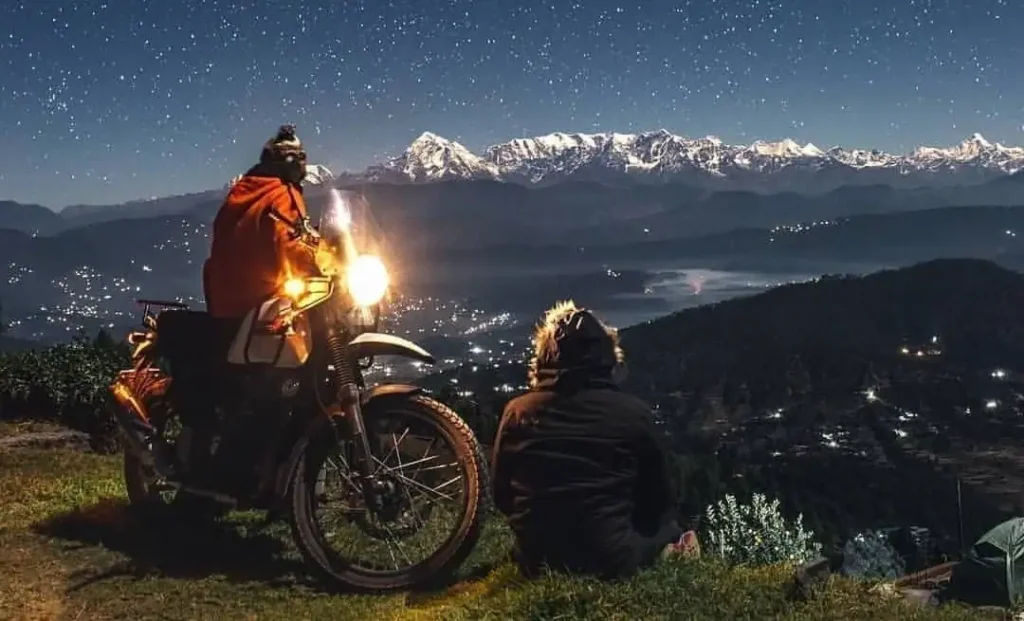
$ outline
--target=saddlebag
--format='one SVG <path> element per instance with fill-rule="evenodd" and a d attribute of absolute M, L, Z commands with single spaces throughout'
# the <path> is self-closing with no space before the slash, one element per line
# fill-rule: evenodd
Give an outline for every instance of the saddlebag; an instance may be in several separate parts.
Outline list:
<path fill-rule="evenodd" d="M 291 302 L 285 298 L 274 298 L 247 313 L 238 330 L 228 352 L 228 362 L 237 365 L 267 365 L 277 368 L 296 368 L 302 366 L 309 357 L 312 344 L 308 319 L 303 315 L 299 315 L 292 320 L 292 325 L 286 330 L 272 330 L 271 326 L 276 319 L 289 310 Z"/>

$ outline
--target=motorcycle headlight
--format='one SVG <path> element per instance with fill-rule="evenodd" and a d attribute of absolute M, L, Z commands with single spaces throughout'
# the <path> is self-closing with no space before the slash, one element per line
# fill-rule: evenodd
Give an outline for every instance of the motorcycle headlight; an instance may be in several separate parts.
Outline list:
<path fill-rule="evenodd" d="M 301 279 L 297 278 L 289 278 L 284 284 L 282 288 L 285 295 L 294 300 L 298 299 L 306 290 L 305 282 Z"/>
<path fill-rule="evenodd" d="M 346 270 L 346 281 L 348 290 L 354 302 L 360 306 L 370 306 L 379 302 L 384 296 L 389 285 L 389 277 L 387 271 L 380 258 L 374 255 L 360 255 L 349 264 Z"/>

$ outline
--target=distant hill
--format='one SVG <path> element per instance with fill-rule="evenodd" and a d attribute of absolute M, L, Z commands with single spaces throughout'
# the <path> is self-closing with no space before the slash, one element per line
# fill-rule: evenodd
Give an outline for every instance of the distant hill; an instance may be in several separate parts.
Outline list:
<path fill-rule="evenodd" d="M 57 212 L 42 206 L 17 203 L 12 201 L 0 201 L 0 229 L 10 229 L 26 233 L 46 236 L 93 224 L 123 219 L 143 219 L 196 212 L 215 210 L 223 197 L 223 191 L 218 190 L 110 205 L 74 205 Z"/>
<path fill-rule="evenodd" d="M 481 210 L 468 190 L 459 203 L 445 203 L 453 191 L 437 186 L 374 187 L 372 200 L 380 206 L 357 218 L 392 267 L 396 281 L 405 291 L 486 300 L 490 306 L 525 310 L 565 295 L 605 297 L 605 307 L 616 302 L 611 294 L 632 294 L 630 305 L 646 301 L 645 287 L 658 265 L 674 266 L 683 263 L 728 269 L 760 271 L 798 263 L 806 265 L 793 271 L 829 271 L 831 265 L 906 265 L 928 259 L 967 257 L 994 260 L 1009 267 L 1024 269 L 1024 207 L 968 206 L 852 216 L 774 228 L 741 228 L 718 234 L 647 241 L 584 245 L 576 242 L 573 211 L 587 211 L 587 203 L 566 202 L 563 214 L 538 223 L 546 208 L 526 200 L 531 192 L 555 192 L 557 187 L 539 189 L 519 188 L 525 202 L 521 209 L 497 201 L 503 191 L 496 182 L 480 182 L 484 192 L 495 193 L 488 205 L 502 214 L 500 223 L 466 217 L 466 210 Z M 69 278 L 78 282 L 97 273 L 124 283 L 104 295 L 132 295 L 136 287 L 172 296 L 200 296 L 200 269 L 208 253 L 211 209 L 202 208 L 199 212 L 170 216 L 114 220 L 75 228 L 50 236 L 36 236 L 0 228 L 0 263 L 18 274 L 0 285 L 0 296 L 10 301 L 12 313 L 64 303 L 62 289 L 53 283 Z M 407 188 L 425 187 L 412 207 L 400 200 Z M 310 202 L 315 216 L 321 203 L 313 197 Z"/>
<path fill-rule="evenodd" d="M 1024 207 L 986 206 L 962 206 L 811 220 L 773 228 L 744 227 L 710 235 L 673 237 L 656 240 L 580 245 L 539 244 L 530 240 L 512 241 L 483 248 L 431 248 L 429 258 L 446 263 L 565 265 L 584 263 L 632 264 L 650 262 L 687 260 L 704 261 L 733 258 L 754 266 L 765 260 L 799 260 L 822 264 L 833 262 L 872 262 L 884 264 L 907 264 L 935 258 L 966 257 L 993 259 L 1010 266 L 1024 265 Z"/>
<path fill-rule="evenodd" d="M 359 182 L 355 177 L 343 176 L 333 183 L 366 193 L 377 217 L 408 244 L 462 247 L 520 240 L 535 243 L 564 242 L 569 233 L 576 244 L 613 244 L 707 235 L 739 228 L 770 228 L 779 225 L 862 214 L 885 213 L 951 206 L 990 205 L 1024 205 L 1024 180 L 1012 174 L 978 185 L 919 188 L 897 188 L 886 185 L 848 185 L 820 194 L 788 192 L 766 193 L 732 190 L 720 191 L 679 183 L 656 184 L 590 181 L 567 181 L 550 185 L 528 186 L 491 180 L 449 181 L 424 184 Z M 211 221 L 225 190 L 216 190 L 113 205 L 68 207 L 55 214 L 43 207 L 0 202 L 0 228 L 49 235 L 82 226 L 126 218 L 146 219 L 161 216 L 188 215 Z M 324 192 L 324 187 L 310 186 L 306 192 L 314 212 Z M 423 226 L 448 232 L 443 242 L 433 238 L 422 239 Z"/>
<path fill-rule="evenodd" d="M 758 229 L 748 228 L 690 239 L 676 239 L 638 245 L 630 255 L 649 258 L 730 256 L 803 258 L 824 261 L 874 260 L 879 261 L 915 261 L 944 257 L 962 257 L 991 258 L 1024 250 L 1024 207 L 964 206 L 814 220 L 779 227 Z"/>
<path fill-rule="evenodd" d="M 122 267 L 126 261 L 145 261 L 149 255 L 155 258 L 167 255 L 174 250 L 181 250 L 176 256 L 184 256 L 184 243 L 193 231 L 204 230 L 197 221 L 180 215 L 144 219 L 122 219 L 75 228 L 53 236 L 42 236 L 25 240 L 25 236 L 8 231 L 0 231 L 3 240 L 11 244 L 10 249 L 0 249 L 0 256 L 7 256 L 13 251 L 29 253 L 14 259 L 20 263 L 31 266 L 35 271 L 50 271 L 55 273 L 84 264 L 102 270 L 113 267 Z"/>
<path fill-rule="evenodd" d="M 0 200 L 0 229 L 11 229 L 31 234 L 35 232 L 46 234 L 58 229 L 62 224 L 61 216 L 50 209 L 39 205 L 18 203 L 13 201 Z"/>
<path fill-rule="evenodd" d="M 968 541 L 1001 519 L 1024 511 L 1024 336 L 1024 275 L 978 260 L 938 260 L 861 277 L 828 276 L 815 282 L 781 287 L 759 295 L 686 310 L 621 331 L 630 371 L 625 387 L 655 405 L 677 454 L 682 513 L 689 517 L 726 491 L 742 494 L 761 490 L 784 499 L 788 511 L 803 513 L 814 529 L 837 539 L 863 528 L 911 524 L 931 527 L 947 551 L 957 548 L 956 479 L 962 479 Z M 522 385 L 525 368 L 518 364 L 512 368 L 454 370 L 425 381 L 433 390 L 446 391 L 475 422 L 495 417 L 509 395 L 498 387 Z M 473 397 L 458 397 L 449 386 L 451 377 Z"/>
<path fill-rule="evenodd" d="M 997 179 L 981 185 L 944 188 L 919 188 L 903 189 L 875 185 L 842 187 L 821 195 L 808 195 L 792 193 L 766 194 L 734 191 L 709 194 L 699 200 L 680 204 L 674 208 L 632 219 L 625 228 L 596 227 L 582 234 L 586 241 L 606 243 L 613 241 L 617 243 L 697 236 L 728 231 L 737 228 L 772 228 L 776 226 L 862 215 L 894 213 L 957 206 L 1024 206 L 1024 181 L 1016 175 Z"/>
<path fill-rule="evenodd" d="M 1024 316 L 1018 310 L 1024 307 L 1024 275 L 981 260 L 954 259 L 932 261 L 897 270 L 887 270 L 862 277 L 826 276 L 814 282 L 783 286 L 759 295 L 688 309 L 623 331 L 623 345 L 629 347 L 631 363 L 645 370 L 646 390 L 665 395 L 684 385 L 699 384 L 752 364 L 771 376 L 764 381 L 770 385 L 787 377 L 785 365 L 772 367 L 768 354 L 778 354 L 785 360 L 798 351 L 827 352 L 834 356 L 899 358 L 899 348 L 906 343 L 924 342 L 937 334 L 941 337 L 944 363 L 960 367 L 985 365 L 1024 368 Z M 652 369 L 665 369 L 663 376 L 653 373 Z M 758 354 L 756 361 L 745 355 L 749 352 Z"/>
<path fill-rule="evenodd" d="M 0 281 L 0 299 L 4 300 L 5 312 L 11 317 L 22 317 L 44 308 L 52 313 L 61 308 L 68 309 L 78 317 L 89 317 L 91 308 L 101 305 L 134 308 L 132 301 L 146 291 L 173 298 L 198 295 L 201 287 L 201 266 L 208 253 L 208 243 L 202 223 L 179 216 L 146 219 L 125 219 L 89 225 L 54 235 L 33 237 L 17 231 L 0 229 L 0 261 L 10 276 Z M 78 293 L 74 300 L 68 295 L 69 290 Z"/>
<path fill-rule="evenodd" d="M 129 218 L 147 218 L 174 215 L 205 210 L 216 210 L 223 199 L 226 190 L 219 189 L 208 191 L 137 201 L 114 205 L 74 205 L 66 207 L 58 213 L 65 222 L 65 229 L 74 228 L 96 223 Z"/>
<path fill-rule="evenodd" d="M 733 230 L 749 236 L 752 230 L 865 216 L 884 216 L 953 207 L 1010 207 L 1024 205 L 1024 184 L 1005 178 L 984 185 L 938 189 L 897 189 L 886 186 L 852 186 L 813 196 L 792 193 L 764 194 L 737 191 L 715 192 L 677 184 L 646 186 L 611 186 L 579 182 L 532 188 L 492 181 L 448 182 L 419 185 L 392 185 L 374 184 L 351 187 L 365 193 L 381 226 L 408 250 L 430 256 L 480 252 L 481 256 L 526 255 L 552 250 L 568 259 L 581 252 L 598 252 L 607 247 L 620 247 L 623 253 L 633 253 L 634 245 L 659 242 L 669 246 L 687 244 L 744 243 L 744 238 L 730 238 Z M 906 226 L 927 223 L 907 214 Z M 870 227 L 880 220 L 864 219 L 861 226 Z M 950 212 L 965 218 L 971 211 Z"/>

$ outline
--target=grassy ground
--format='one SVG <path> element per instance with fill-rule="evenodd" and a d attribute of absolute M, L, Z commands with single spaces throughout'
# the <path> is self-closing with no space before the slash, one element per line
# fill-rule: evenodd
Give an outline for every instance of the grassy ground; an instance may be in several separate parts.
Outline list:
<path fill-rule="evenodd" d="M 58 425 L 51 423 L 32 421 L 18 421 L 16 422 L 0 421 L 0 438 L 9 437 L 28 433 L 64 431 L 66 429 Z"/>
<path fill-rule="evenodd" d="M 817 598 L 803 603 L 787 598 L 791 570 L 785 568 L 729 569 L 710 561 L 668 562 L 626 583 L 611 585 L 552 576 L 525 585 L 508 565 L 498 563 L 509 547 L 509 534 L 495 519 L 455 585 L 441 592 L 376 595 L 326 595 L 307 581 L 302 566 L 280 526 L 265 530 L 255 516 L 240 514 L 201 530 L 165 525 L 145 527 L 124 504 L 118 459 L 66 449 L 22 449 L 0 452 L 0 619 L 215 619 L 219 620 L 378 619 L 410 620 L 513 619 L 872 619 L 976 619 L 969 610 L 954 607 L 923 611 L 898 601 L 867 594 L 867 585 L 833 579 Z"/>

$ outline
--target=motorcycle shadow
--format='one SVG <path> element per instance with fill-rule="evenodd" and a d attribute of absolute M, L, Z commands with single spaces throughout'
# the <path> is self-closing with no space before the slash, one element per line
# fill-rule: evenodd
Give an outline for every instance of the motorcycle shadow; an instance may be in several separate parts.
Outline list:
<path fill-rule="evenodd" d="M 119 577 L 162 577 L 193 580 L 217 577 L 233 582 L 257 582 L 269 586 L 287 587 L 309 582 L 300 559 L 288 548 L 281 524 L 262 527 L 259 521 L 234 518 L 204 521 L 164 518 L 155 519 L 141 514 L 123 501 L 110 499 L 55 516 L 34 525 L 34 532 L 51 539 L 66 542 L 68 551 L 81 551 L 99 556 L 105 551 L 116 553 L 125 558 L 104 569 L 93 571 L 70 588 L 74 590 L 102 580 Z"/>

